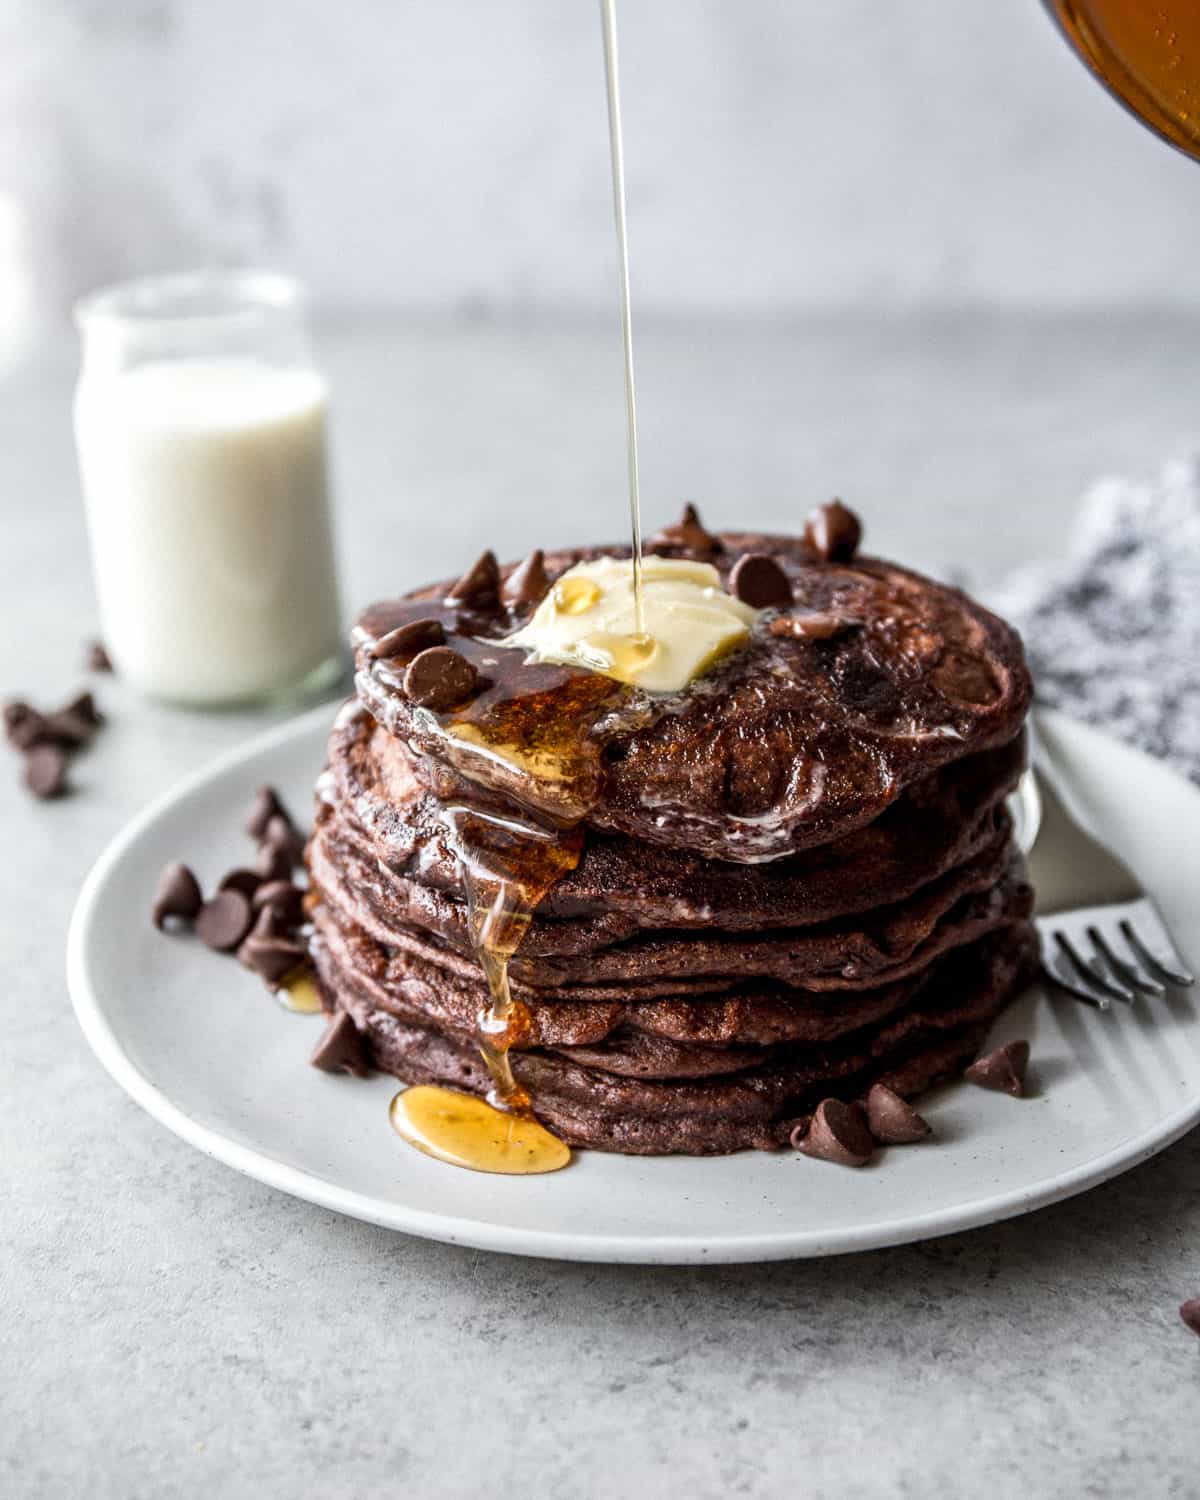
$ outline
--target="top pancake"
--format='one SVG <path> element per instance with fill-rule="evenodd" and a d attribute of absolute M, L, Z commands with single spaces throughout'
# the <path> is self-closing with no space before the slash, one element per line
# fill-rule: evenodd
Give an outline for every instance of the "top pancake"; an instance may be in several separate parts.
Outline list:
<path fill-rule="evenodd" d="M 367 609 L 355 630 L 358 696 L 378 722 L 406 743 L 417 778 L 443 800 L 486 789 L 546 817 L 735 862 L 768 861 L 839 838 L 873 820 L 910 785 L 949 762 L 1005 744 L 1019 732 L 1032 691 L 1019 638 L 1011 628 L 959 591 L 878 559 L 860 557 L 846 563 L 823 562 L 799 539 L 725 532 L 710 560 L 724 579 L 744 552 L 774 555 L 793 584 L 793 615 L 815 612 L 837 617 L 838 632 L 826 640 L 773 635 L 769 627 L 780 611 L 764 612 L 746 645 L 679 694 L 655 698 L 609 679 L 571 668 L 527 663 L 519 651 L 496 648 L 495 640 L 517 629 L 522 619 L 503 610 L 476 613 L 446 600 L 446 583 Z M 450 645 L 475 664 L 485 685 L 469 703 L 443 716 L 411 704 L 402 690 L 403 664 L 371 659 L 375 641 L 398 625 L 417 618 L 440 619 Z M 622 552 L 619 548 L 565 550 L 545 557 L 551 579 L 581 560 Z"/>

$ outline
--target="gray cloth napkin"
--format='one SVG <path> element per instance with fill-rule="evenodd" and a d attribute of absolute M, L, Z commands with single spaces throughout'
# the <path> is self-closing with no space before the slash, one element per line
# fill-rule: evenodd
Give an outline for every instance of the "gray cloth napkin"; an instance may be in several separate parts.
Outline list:
<path fill-rule="evenodd" d="M 1166 760 L 1193 779 L 1200 782 L 1200 457 L 1171 462 L 1149 483 L 1116 478 L 1102 481 L 1085 496 L 1066 562 L 1032 565 L 1013 576 L 987 601 L 1021 630 L 1035 675 L 1038 702 L 1063 709 Z"/>

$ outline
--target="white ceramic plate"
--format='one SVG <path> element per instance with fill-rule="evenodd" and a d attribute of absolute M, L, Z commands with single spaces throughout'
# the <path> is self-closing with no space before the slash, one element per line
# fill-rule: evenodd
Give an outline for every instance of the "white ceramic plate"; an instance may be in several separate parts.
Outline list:
<path fill-rule="evenodd" d="M 1003 1017 L 995 1038 L 1030 1037 L 1034 1096 L 1021 1101 L 959 1084 L 922 1105 L 937 1134 L 931 1143 L 881 1152 L 873 1166 L 854 1172 L 786 1152 L 707 1159 L 644 1159 L 581 1151 L 568 1170 L 541 1178 L 488 1177 L 443 1166 L 406 1147 L 390 1130 L 386 1108 L 397 1085 L 382 1075 L 367 1082 L 321 1074 L 306 1064 L 321 1020 L 285 1013 L 242 968 L 185 937 L 164 937 L 151 928 L 147 912 L 159 869 L 183 857 L 210 883 L 246 852 L 239 821 L 254 789 L 265 780 L 277 784 L 298 813 L 308 807 L 332 711 L 322 708 L 267 736 L 190 781 L 135 821 L 100 859 L 81 892 L 69 939 L 69 982 L 79 1021 L 100 1060 L 124 1089 L 162 1123 L 209 1155 L 282 1190 L 355 1217 L 410 1233 L 494 1250 L 581 1260 L 656 1263 L 734 1262 L 833 1254 L 905 1242 L 981 1225 L 1068 1197 L 1145 1160 L 1200 1120 L 1200 1012 L 1185 994 L 1101 1015 L 1073 1001 L 1032 991 Z M 1146 882 L 1193 967 L 1200 958 L 1200 793 L 1158 763 L 1058 715 L 1042 722 L 1051 749 L 1069 768 L 1077 797 Z M 1037 848 L 1034 861 L 1055 863 L 1054 848 Z"/>

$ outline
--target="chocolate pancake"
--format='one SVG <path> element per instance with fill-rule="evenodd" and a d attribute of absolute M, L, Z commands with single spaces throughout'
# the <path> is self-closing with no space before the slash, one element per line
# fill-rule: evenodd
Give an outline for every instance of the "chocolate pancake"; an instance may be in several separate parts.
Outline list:
<path fill-rule="evenodd" d="M 750 865 L 706 859 L 691 850 L 642 843 L 619 835 L 590 834 L 578 865 L 561 877 L 538 907 L 540 918 L 590 918 L 608 941 L 617 941 L 643 928 L 716 927 L 726 931 L 810 925 L 896 901 L 979 853 L 997 835 L 1000 803 L 1015 784 L 1026 761 L 1023 735 L 996 750 L 964 758 L 914 783 L 874 822 L 840 839 L 783 859 Z M 326 797 L 347 829 L 358 828 L 369 838 L 373 854 L 398 875 L 465 901 L 462 871 L 449 839 L 442 805 L 417 782 L 404 747 L 362 712 L 344 713 L 332 735 Z"/>
<path fill-rule="evenodd" d="M 686 979 L 766 977 L 809 988 L 868 988 L 917 970 L 937 954 L 1027 913 L 1031 899 L 1021 863 L 1011 848 L 1007 821 L 1002 823 L 992 842 L 974 859 L 927 884 L 905 900 L 870 912 L 810 927 L 725 933 L 709 930 L 642 932 L 627 941 L 609 943 L 592 919 L 545 919 L 536 913 L 509 970 L 517 985 L 587 993 L 604 984 L 630 985 L 646 993 L 651 985 L 676 987 Z M 386 870 L 349 836 L 327 807 L 321 810 L 309 854 L 310 876 L 324 903 L 352 914 L 375 936 L 392 945 L 428 952 L 442 950 L 444 964 L 462 963 L 477 972 L 465 903 Z"/>
<path fill-rule="evenodd" d="M 773 611 L 761 615 L 749 643 L 676 696 L 653 698 L 592 672 L 525 662 L 523 653 L 496 645 L 518 622 L 498 606 L 465 611 L 444 583 L 366 611 L 355 630 L 358 697 L 382 726 L 405 743 L 417 778 L 443 801 L 483 785 L 545 816 L 737 863 L 769 860 L 834 840 L 874 820 L 910 786 L 950 762 L 1004 745 L 1017 735 L 1030 702 L 1030 682 L 1019 640 L 1008 626 L 958 591 L 875 558 L 829 563 L 795 539 L 729 532 L 716 539 L 712 560 L 724 579 L 744 552 L 770 553 L 787 573 L 796 600 L 790 614 L 816 613 L 834 622 L 826 639 L 772 633 Z M 481 688 L 465 706 L 441 715 L 411 702 L 403 688 L 403 664 L 374 656 L 381 638 L 418 617 L 440 620 L 449 644 L 473 665 Z M 622 554 L 619 548 L 560 552 L 545 559 L 551 578 L 582 559 Z"/>
<path fill-rule="evenodd" d="M 909 1097 L 958 1070 L 975 1054 L 995 1015 L 1028 978 L 1036 961 L 1036 942 L 1028 924 L 1019 924 L 956 953 L 922 1000 L 882 1026 L 828 1046 L 764 1048 L 759 1061 L 736 1072 L 716 1077 L 649 1079 L 589 1067 L 581 1056 L 532 1049 L 514 1054 L 514 1072 L 535 1097 L 540 1117 L 571 1144 L 636 1154 L 709 1153 L 782 1145 L 824 1096 L 860 1097 L 873 1082 L 882 1081 Z M 408 1082 L 430 1082 L 484 1094 L 490 1081 L 472 1041 L 461 1033 L 441 1033 L 375 1008 L 341 977 L 328 948 L 318 941 L 314 956 L 330 1007 L 346 1008 L 368 1041 L 377 1066 Z"/>

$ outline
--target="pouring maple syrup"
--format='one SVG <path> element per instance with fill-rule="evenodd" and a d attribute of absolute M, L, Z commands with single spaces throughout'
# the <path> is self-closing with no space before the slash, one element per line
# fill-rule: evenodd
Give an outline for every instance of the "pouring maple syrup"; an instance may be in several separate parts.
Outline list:
<path fill-rule="evenodd" d="M 575 676 L 553 714 L 542 705 L 532 722 L 526 704 L 487 692 L 443 725 L 453 750 L 491 754 L 502 787 L 506 766 L 533 779 L 547 815 L 546 823 L 475 805 L 449 805 L 444 814 L 467 889 L 471 940 L 488 985 L 489 1002 L 478 1019 L 477 1041 L 492 1082 L 486 1101 L 451 1089 L 421 1085 L 403 1090 L 393 1098 L 389 1117 L 396 1131 L 417 1149 L 446 1162 L 484 1172 L 532 1174 L 557 1170 L 570 1162 L 570 1148 L 535 1119 L 529 1094 L 514 1075 L 509 1051 L 530 1039 L 533 1027 L 529 1008 L 512 993 L 508 968 L 538 905 L 555 881 L 577 863 L 583 848 L 579 827 L 596 785 L 598 748 L 584 732 L 596 719 L 597 691 Z M 611 645 L 628 671 L 653 655 L 656 646 L 645 629 L 637 426 L 615 0 L 600 0 L 605 59 L 625 385 L 635 632 Z M 566 614 L 579 614 L 595 606 L 601 590 L 587 579 L 569 579 L 559 586 L 558 607 Z M 613 697 L 614 681 L 595 677 L 600 698 Z"/>

